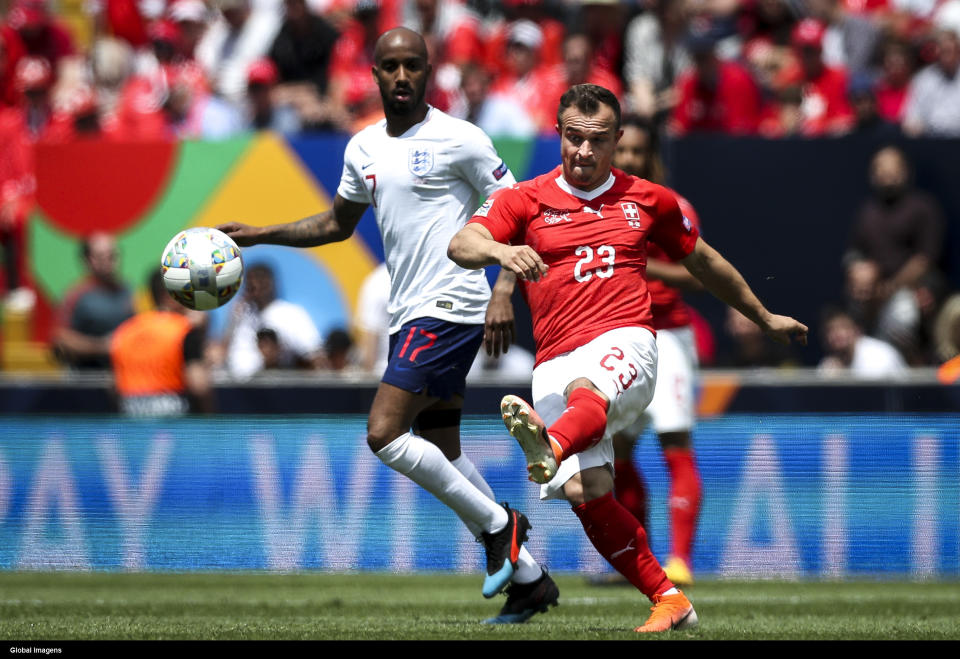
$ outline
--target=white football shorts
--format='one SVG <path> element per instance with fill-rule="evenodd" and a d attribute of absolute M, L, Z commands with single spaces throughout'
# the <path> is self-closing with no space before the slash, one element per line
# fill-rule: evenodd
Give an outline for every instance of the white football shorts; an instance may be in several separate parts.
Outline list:
<path fill-rule="evenodd" d="M 578 378 L 588 378 L 610 401 L 607 416 L 607 424 L 605 436 L 590 449 L 569 457 L 562 462 L 557 473 L 550 482 L 541 486 L 541 499 L 562 498 L 562 488 L 566 481 L 582 470 L 605 465 L 612 471 L 613 457 L 612 435 L 633 423 L 653 398 L 657 375 L 657 341 L 649 330 L 639 327 L 623 327 L 604 333 L 584 345 L 541 364 L 534 369 L 532 380 L 533 406 L 548 427 L 556 421 L 566 408 L 564 392 L 568 384 Z"/>
<path fill-rule="evenodd" d="M 692 430 L 695 419 L 695 390 L 698 359 L 693 328 L 688 326 L 657 331 L 658 364 L 656 389 L 652 401 L 626 432 L 637 438 L 649 425 L 657 434 Z"/>

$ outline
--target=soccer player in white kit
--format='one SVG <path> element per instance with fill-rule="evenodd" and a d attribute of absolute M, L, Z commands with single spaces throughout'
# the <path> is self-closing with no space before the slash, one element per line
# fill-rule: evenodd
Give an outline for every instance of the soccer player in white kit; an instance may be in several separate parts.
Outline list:
<path fill-rule="evenodd" d="M 541 498 L 563 498 L 570 502 L 593 546 L 628 580 L 655 603 L 650 616 L 636 632 L 660 632 L 697 625 L 697 616 L 690 601 L 669 581 L 650 550 L 642 524 L 613 497 L 612 434 L 630 424 L 651 400 L 656 382 L 657 350 L 645 275 L 647 240 L 655 241 L 672 258 L 681 262 L 716 296 L 747 314 L 775 340 L 788 343 L 793 336 L 805 343 L 808 328 L 792 318 L 772 314 L 759 301 L 737 270 L 699 236 L 698 230 L 683 217 L 674 195 L 662 187 L 611 168 L 614 149 L 621 136 L 619 102 L 608 89 L 587 84 L 574 86 L 561 96 L 556 127 L 561 137 L 561 165 L 552 172 L 494 193 L 451 242 L 447 252 L 456 263 L 473 269 L 496 263 L 516 274 L 531 309 L 537 353 L 532 385 L 534 406 L 510 394 L 500 404 L 505 424 L 525 452 L 531 479 L 541 484 Z"/>
<path fill-rule="evenodd" d="M 331 210 L 290 223 L 258 228 L 235 223 L 218 227 L 243 246 L 266 243 L 308 247 L 346 240 L 353 232 L 363 213 L 372 205 L 383 238 L 391 285 L 390 357 L 368 417 L 368 445 L 384 463 L 415 481 L 450 507 L 485 546 L 488 566 L 482 593 L 488 598 L 506 589 L 508 600 L 498 615 L 485 621 L 493 624 L 521 622 L 557 603 L 558 588 L 522 545 L 530 524 L 521 513 L 496 503 L 492 490 L 460 448 L 459 428 L 465 379 L 482 341 L 495 354 L 512 342 L 513 316 L 508 294 L 498 294 L 502 288 L 499 279 L 492 296 L 483 272 L 460 268 L 446 257 L 447 244 L 478 206 L 479 199 L 515 182 L 487 136 L 474 125 L 450 117 L 425 103 L 425 89 L 431 71 L 423 37 L 403 27 L 384 32 L 376 44 L 373 74 L 381 93 L 386 118 L 362 130 L 347 143 L 341 181 Z M 513 274 L 503 272 L 500 279 L 509 280 Z"/>

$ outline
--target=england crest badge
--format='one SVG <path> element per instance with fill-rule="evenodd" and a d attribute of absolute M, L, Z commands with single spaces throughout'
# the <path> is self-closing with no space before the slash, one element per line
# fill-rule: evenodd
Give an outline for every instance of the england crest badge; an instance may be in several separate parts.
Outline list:
<path fill-rule="evenodd" d="M 432 170 L 434 165 L 434 155 L 432 147 L 427 145 L 409 147 L 408 156 L 408 167 L 410 172 L 414 175 L 422 178 Z"/>

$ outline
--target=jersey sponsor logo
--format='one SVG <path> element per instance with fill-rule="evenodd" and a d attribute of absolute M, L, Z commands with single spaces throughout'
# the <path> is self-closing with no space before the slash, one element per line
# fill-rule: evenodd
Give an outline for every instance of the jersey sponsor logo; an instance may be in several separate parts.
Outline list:
<path fill-rule="evenodd" d="M 375 163 L 371 161 L 371 162 L 364 164 L 361 166 L 361 170 L 366 170 L 366 169 L 374 164 Z"/>
<path fill-rule="evenodd" d="M 451 301 L 443 300 L 439 300 L 435 303 L 437 307 L 445 310 L 450 311 L 453 309 L 453 304 Z"/>
<path fill-rule="evenodd" d="M 542 215 L 544 222 L 549 225 L 557 224 L 561 222 L 570 222 L 571 220 L 568 214 L 562 211 L 551 209 L 546 209 Z"/>
<path fill-rule="evenodd" d="M 632 228 L 641 228 L 640 215 L 639 209 L 636 203 L 630 202 L 624 202 L 620 204 L 620 206 L 628 225 Z"/>
<path fill-rule="evenodd" d="M 583 213 L 592 213 L 598 217 L 602 220 L 603 218 L 603 204 L 600 204 L 600 208 L 594 210 L 588 206 L 583 206 Z"/>
<path fill-rule="evenodd" d="M 508 168 L 505 162 L 501 161 L 500 165 L 492 172 L 493 175 L 496 180 L 500 180 L 507 172 Z"/>
<path fill-rule="evenodd" d="M 474 216 L 487 217 L 488 214 L 494 203 L 494 199 L 487 199 L 474 214 Z"/>
<path fill-rule="evenodd" d="M 433 169 L 434 163 L 434 154 L 432 148 L 428 146 L 410 147 L 408 154 L 408 167 L 410 172 L 416 176 L 423 177 Z"/>

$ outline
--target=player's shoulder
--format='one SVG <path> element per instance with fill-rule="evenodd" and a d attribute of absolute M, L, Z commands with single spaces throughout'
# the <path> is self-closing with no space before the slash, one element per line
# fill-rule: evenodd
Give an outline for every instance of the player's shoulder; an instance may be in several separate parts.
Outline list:
<path fill-rule="evenodd" d="M 382 140 L 386 134 L 385 130 L 386 120 L 381 118 L 380 120 L 366 126 L 352 136 L 348 141 L 345 153 L 349 154 L 353 154 L 359 151 L 365 152 L 375 147 L 376 143 Z"/>
<path fill-rule="evenodd" d="M 558 174 L 557 169 L 551 171 L 536 177 L 518 182 L 498 192 L 501 194 L 505 194 L 528 201 L 541 198 L 545 192 L 553 191 L 557 193 L 561 192 L 554 182 Z"/>
<path fill-rule="evenodd" d="M 631 175 L 617 169 L 612 170 L 616 180 L 614 191 L 621 195 L 630 197 L 646 206 L 658 206 L 664 203 L 677 203 L 678 195 L 671 189 L 648 180 Z"/>
<path fill-rule="evenodd" d="M 483 130 L 476 125 L 465 120 L 454 117 L 436 108 L 431 108 L 427 124 L 429 130 L 436 133 L 441 140 L 454 146 L 467 146 L 490 143 L 491 139 Z"/>

